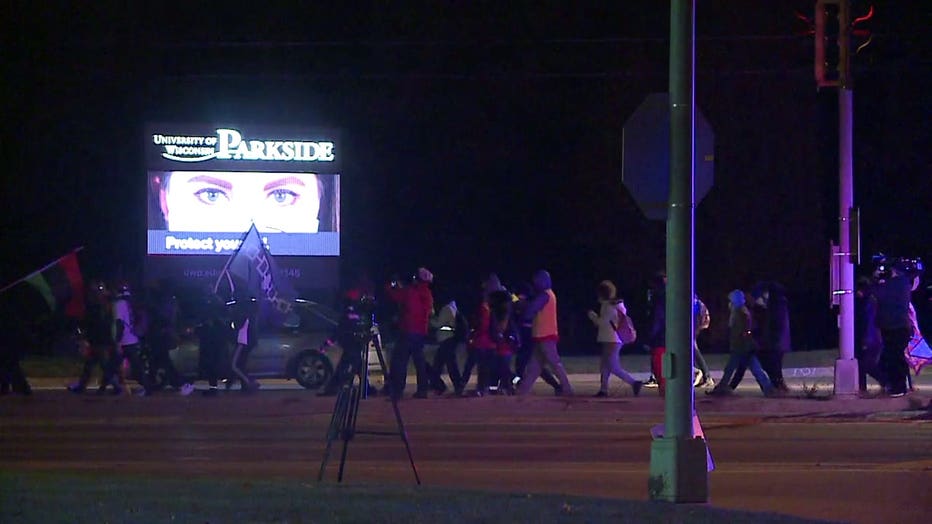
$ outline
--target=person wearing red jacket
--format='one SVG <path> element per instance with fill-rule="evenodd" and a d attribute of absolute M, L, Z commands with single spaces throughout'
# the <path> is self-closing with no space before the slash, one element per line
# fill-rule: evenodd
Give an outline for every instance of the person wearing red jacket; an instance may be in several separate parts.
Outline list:
<path fill-rule="evenodd" d="M 417 388 L 414 398 L 428 398 L 429 378 L 424 351 L 424 345 L 428 332 L 429 320 L 433 312 L 433 298 L 430 288 L 434 276 L 424 267 L 418 269 L 414 282 L 406 286 L 396 280 L 386 286 L 386 292 L 390 300 L 399 305 L 399 326 L 400 336 L 391 354 L 390 377 L 390 394 L 393 400 L 401 400 L 407 381 L 408 360 L 413 359 L 417 375 Z"/>

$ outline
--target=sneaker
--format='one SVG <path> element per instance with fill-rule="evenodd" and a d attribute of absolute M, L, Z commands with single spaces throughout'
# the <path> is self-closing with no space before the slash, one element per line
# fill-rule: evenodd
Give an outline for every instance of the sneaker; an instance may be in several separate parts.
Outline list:
<path fill-rule="evenodd" d="M 704 380 L 704 376 L 701 371 L 695 370 L 694 371 L 694 381 L 693 383 L 694 387 L 699 387 L 700 385 Z"/>
<path fill-rule="evenodd" d="M 644 384 L 642 381 L 637 381 L 632 384 L 633 395 L 636 397 L 640 395 L 639 394 Z"/>
<path fill-rule="evenodd" d="M 715 386 L 715 381 L 711 377 L 703 376 L 701 380 L 693 386 L 696 388 L 711 388 Z"/>
<path fill-rule="evenodd" d="M 607 392 L 603 391 L 600 391 L 593 395 L 594 398 L 603 398 L 608 397 L 608 396 Z"/>
<path fill-rule="evenodd" d="M 906 391 L 896 391 L 898 392 L 893 392 L 889 394 L 890 398 L 897 398 L 902 397 L 906 395 Z"/>
<path fill-rule="evenodd" d="M 150 396 L 150 393 L 145 389 L 141 389 L 133 394 L 136 396 L 141 397 L 145 397 Z M 113 390 L 116 392 L 113 394 L 118 394 L 122 391 L 117 388 L 117 389 Z"/>
<path fill-rule="evenodd" d="M 656 379 L 652 374 L 648 380 L 649 381 L 643 382 L 642 386 L 644 387 L 651 388 L 655 388 L 659 387 L 659 385 Z"/>
<path fill-rule="evenodd" d="M 81 384 L 76 383 L 68 386 L 67 385 L 67 390 L 72 393 L 77 394 L 82 394 L 85 390 L 85 386 L 81 385 Z"/>
<path fill-rule="evenodd" d="M 190 383 L 186 383 L 181 386 L 179 393 L 183 396 L 188 396 L 194 392 L 196 387 L 192 384 Z"/>
<path fill-rule="evenodd" d="M 554 386 L 554 394 L 557 396 L 562 396 L 563 392 L 563 390 L 562 386 L 557 385 L 559 386 Z"/>

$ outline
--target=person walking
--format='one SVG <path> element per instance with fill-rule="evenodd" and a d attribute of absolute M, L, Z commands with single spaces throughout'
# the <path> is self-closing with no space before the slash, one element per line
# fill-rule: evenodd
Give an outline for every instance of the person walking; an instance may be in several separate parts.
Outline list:
<path fill-rule="evenodd" d="M 218 380 L 221 374 L 221 370 L 228 355 L 227 345 L 232 335 L 228 321 L 225 317 L 223 304 L 216 296 L 211 294 L 207 300 L 204 317 L 202 321 L 196 330 L 199 340 L 199 350 L 203 365 L 203 373 L 208 382 L 208 389 L 203 392 L 204 397 L 217 396 L 219 392 L 218 385 Z"/>
<path fill-rule="evenodd" d="M 874 379 L 881 387 L 882 391 L 885 387 L 885 378 L 880 367 L 880 357 L 882 352 L 883 344 L 881 333 L 876 323 L 877 303 L 876 298 L 872 292 L 870 278 L 862 277 L 856 282 L 855 305 L 855 331 L 854 335 L 855 343 L 855 356 L 858 361 L 859 379 L 859 391 L 866 392 L 868 388 L 867 376 Z"/>
<path fill-rule="evenodd" d="M 587 312 L 589 319 L 598 327 L 597 340 L 601 350 L 600 365 L 600 388 L 595 397 L 607 397 L 609 390 L 609 380 L 613 374 L 631 386 L 634 396 L 638 396 L 643 384 L 623 369 L 620 363 L 620 352 L 624 342 L 619 333 L 619 327 L 621 323 L 631 321 L 627 318 L 627 311 L 623 301 L 617 299 L 617 291 L 613 282 L 606 280 L 600 283 L 597 290 L 600 307 L 599 314 L 591 310 Z"/>
<path fill-rule="evenodd" d="M 565 369 L 560 359 L 557 347 L 559 336 L 557 317 L 557 298 L 552 289 L 552 282 L 550 274 L 545 270 L 540 270 L 533 276 L 533 282 L 536 294 L 528 305 L 525 311 L 525 319 L 532 318 L 532 339 L 535 343 L 533 359 L 529 362 L 519 385 L 518 394 L 528 394 L 531 390 L 535 381 L 540 375 L 544 365 L 549 363 L 560 382 L 562 395 L 573 396 L 573 389 L 570 383 Z"/>
<path fill-rule="evenodd" d="M 735 388 L 731 385 L 734 372 L 739 366 L 749 368 L 765 396 L 772 396 L 774 389 L 769 378 L 762 368 L 760 362 L 755 354 L 757 346 L 752 334 L 752 316 L 747 306 L 744 292 L 740 290 L 733 290 L 728 294 L 729 304 L 729 345 L 730 355 L 719 384 L 707 393 L 713 395 L 726 395 L 732 393 Z"/>
<path fill-rule="evenodd" d="M 515 374 L 512 383 L 517 386 L 525 372 L 527 364 L 533 357 L 535 343 L 532 338 L 532 332 L 533 318 L 526 318 L 524 313 L 530 301 L 533 286 L 526 282 L 519 285 L 516 290 L 517 300 L 514 304 L 514 316 L 518 331 L 518 346 L 515 359 Z M 555 395 L 560 395 L 562 389 L 559 382 L 550 370 L 542 367 L 540 378 L 553 388 Z"/>
<path fill-rule="evenodd" d="M 654 383 L 658 388 L 659 396 L 664 397 L 665 393 L 666 380 L 663 375 L 662 364 L 665 351 L 665 298 L 666 274 L 660 270 L 652 278 L 649 284 L 648 299 L 649 306 L 648 315 L 649 332 L 647 342 L 651 355 L 651 381 L 647 384 L 652 387 Z"/>
<path fill-rule="evenodd" d="M 468 325 L 463 314 L 459 309 L 455 300 L 451 299 L 445 302 L 436 315 L 431 318 L 431 327 L 435 328 L 435 338 L 438 344 L 431 370 L 431 380 L 433 387 L 438 394 L 444 393 L 447 389 L 442 377 L 442 373 L 445 367 L 456 396 L 462 395 L 465 386 L 462 381 L 457 358 L 457 350 L 465 341 L 468 335 Z"/>
<path fill-rule="evenodd" d="M 131 289 L 129 285 L 124 283 L 119 288 L 116 299 L 113 304 L 114 331 L 117 348 L 116 354 L 121 358 L 115 359 L 121 363 L 123 359 L 128 361 L 132 375 L 143 388 L 135 394 L 139 396 L 147 396 L 152 393 L 153 387 L 149 376 L 142 361 L 140 340 L 134 329 L 134 318 Z"/>
<path fill-rule="evenodd" d="M 490 385 L 496 387 L 496 391 L 500 394 L 514 394 L 513 376 L 511 365 L 516 349 L 519 344 L 517 327 L 513 317 L 513 295 L 505 289 L 500 289 L 491 293 L 489 298 L 490 308 L 490 336 L 495 346 L 490 356 Z"/>
<path fill-rule="evenodd" d="M 499 278 L 495 273 L 491 273 L 481 284 L 481 301 L 474 315 L 467 350 L 467 359 L 464 366 L 462 382 L 464 386 L 468 383 L 473 369 L 477 370 L 477 377 L 475 395 L 482 396 L 489 393 L 491 384 L 491 366 L 496 345 L 491 336 L 491 314 L 490 295 L 503 288 Z"/>
<path fill-rule="evenodd" d="M 83 361 L 82 372 L 77 382 L 71 384 L 66 388 L 73 393 L 80 394 L 84 392 L 95 367 L 100 367 L 101 375 L 97 394 L 106 394 L 108 386 L 112 388 L 113 394 L 118 395 L 123 392 L 117 376 L 120 359 L 116 355 L 114 331 L 113 305 L 106 285 L 99 281 L 92 284 L 81 327 L 83 338 L 80 342 Z"/>
<path fill-rule="evenodd" d="M 238 305 L 239 311 L 234 323 L 237 345 L 232 358 L 231 369 L 234 378 L 240 381 L 240 391 L 244 393 L 253 393 L 259 389 L 260 384 L 247 374 L 248 357 L 257 344 L 257 326 L 258 303 L 256 297 L 251 297 Z M 232 380 L 227 382 L 228 390 L 232 385 Z"/>
<path fill-rule="evenodd" d="M 407 380 L 408 361 L 413 359 L 417 375 L 417 388 L 414 398 L 428 398 L 429 379 L 424 351 L 424 344 L 428 334 L 429 320 L 433 310 L 433 298 L 430 287 L 434 275 L 427 269 L 422 267 L 417 270 L 416 279 L 409 285 L 403 285 L 396 279 L 386 287 L 387 296 L 399 306 L 399 325 L 400 335 L 391 356 L 390 376 L 391 380 L 390 391 L 391 398 L 396 401 L 402 399 Z"/>

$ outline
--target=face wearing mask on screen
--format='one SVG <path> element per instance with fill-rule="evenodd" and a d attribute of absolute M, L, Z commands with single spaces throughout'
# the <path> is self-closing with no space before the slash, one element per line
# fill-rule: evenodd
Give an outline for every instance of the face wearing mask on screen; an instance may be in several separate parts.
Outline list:
<path fill-rule="evenodd" d="M 320 205 L 322 190 L 318 177 L 312 173 L 219 172 L 176 171 L 167 173 L 159 192 L 159 203 L 169 231 L 206 232 L 244 232 L 254 222 L 259 232 L 318 233 Z"/>

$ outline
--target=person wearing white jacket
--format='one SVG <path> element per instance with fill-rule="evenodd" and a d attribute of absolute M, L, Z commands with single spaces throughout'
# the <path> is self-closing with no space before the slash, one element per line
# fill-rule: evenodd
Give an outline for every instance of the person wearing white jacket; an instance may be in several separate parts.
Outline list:
<path fill-rule="evenodd" d="M 637 380 L 620 366 L 620 351 L 623 344 L 616 328 L 620 325 L 620 321 L 627 313 L 624 301 L 616 299 L 616 287 L 611 281 L 605 280 L 600 283 L 597 291 L 600 304 L 600 312 L 588 311 L 588 317 L 598 328 L 597 340 L 601 349 L 601 359 L 600 364 L 601 380 L 600 389 L 595 397 L 607 397 L 610 375 L 615 375 L 630 385 L 636 397 L 644 384 Z"/>

